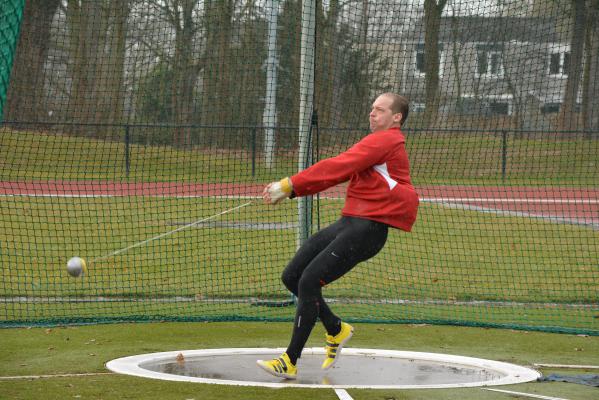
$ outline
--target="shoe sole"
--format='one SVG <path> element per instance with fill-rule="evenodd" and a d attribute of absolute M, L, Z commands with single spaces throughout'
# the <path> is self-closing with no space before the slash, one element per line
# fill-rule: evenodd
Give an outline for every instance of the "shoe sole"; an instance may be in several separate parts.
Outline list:
<path fill-rule="evenodd" d="M 346 343 L 352 338 L 354 330 L 353 326 L 352 328 L 349 335 L 349 336 L 342 341 L 337 348 L 337 351 L 336 356 L 332 363 L 330 364 L 326 367 L 322 368 L 322 370 L 328 370 L 333 367 L 339 358 L 342 349 L 345 344 Z"/>
<path fill-rule="evenodd" d="M 258 360 L 257 365 L 263 370 L 273 376 L 279 377 L 287 379 L 296 379 L 296 375 L 290 375 L 283 373 L 279 373 L 261 364 L 262 363 L 260 362 L 264 360 Z"/>

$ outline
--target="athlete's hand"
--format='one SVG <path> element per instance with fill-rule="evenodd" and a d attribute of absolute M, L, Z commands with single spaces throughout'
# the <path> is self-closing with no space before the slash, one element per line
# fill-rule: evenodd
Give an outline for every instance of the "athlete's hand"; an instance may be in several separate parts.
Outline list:
<path fill-rule="evenodd" d="M 284 178 L 277 182 L 272 182 L 267 185 L 263 191 L 262 195 L 263 199 L 266 204 L 277 204 L 286 198 L 289 198 L 292 192 L 292 184 L 290 178 Z"/>

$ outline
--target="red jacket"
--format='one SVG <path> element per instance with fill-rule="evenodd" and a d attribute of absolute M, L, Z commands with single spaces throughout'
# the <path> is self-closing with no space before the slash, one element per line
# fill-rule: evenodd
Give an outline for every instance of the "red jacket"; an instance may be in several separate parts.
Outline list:
<path fill-rule="evenodd" d="M 398 127 L 369 134 L 345 152 L 335 157 L 323 160 L 291 177 L 294 192 L 298 197 L 313 194 L 350 179 L 346 194 L 345 205 L 341 215 L 359 217 L 380 222 L 405 231 L 410 231 L 415 221 L 419 202 L 418 196 L 411 183 L 407 153 L 405 149 L 405 138 Z"/>

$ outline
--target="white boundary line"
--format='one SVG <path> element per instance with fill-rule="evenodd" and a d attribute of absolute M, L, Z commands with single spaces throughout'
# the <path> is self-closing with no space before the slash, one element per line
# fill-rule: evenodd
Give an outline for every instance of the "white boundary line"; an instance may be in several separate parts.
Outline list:
<path fill-rule="evenodd" d="M 505 390 L 486 388 L 481 388 L 484 390 L 492 391 L 497 392 L 516 395 L 518 396 L 522 396 L 532 398 L 548 400 L 568 400 L 568 399 L 556 397 L 546 396 L 534 394 Z"/>
<path fill-rule="evenodd" d="M 571 369 L 599 369 L 599 366 L 589 365 L 576 365 L 554 364 L 534 363 L 533 366 L 539 368 L 550 368 Z"/>
<path fill-rule="evenodd" d="M 345 389 L 335 389 L 335 393 L 338 397 L 341 400 L 353 400 L 353 399 L 348 393 Z"/>
<path fill-rule="evenodd" d="M 557 216 L 549 214 L 544 215 L 542 211 L 538 212 L 526 211 L 516 211 L 485 207 L 478 206 L 470 204 L 462 204 L 458 202 L 440 202 L 439 204 L 448 208 L 494 214 L 502 216 L 515 217 L 534 218 L 544 220 L 553 223 L 562 223 L 575 225 L 588 226 L 599 230 L 599 223 L 595 220 L 588 220 L 585 218 L 567 217 Z"/>
<path fill-rule="evenodd" d="M 141 303 L 171 303 L 186 302 L 212 304 L 252 304 L 267 301 L 284 301 L 283 297 L 274 299 L 253 297 L 239 298 L 199 298 L 191 296 L 149 297 L 111 297 L 105 296 L 73 297 L 59 296 L 51 297 L 15 296 L 13 297 L 0 297 L 0 304 L 9 303 L 100 303 L 120 302 Z M 467 301 L 431 300 L 387 299 L 341 298 L 324 298 L 328 303 L 370 305 L 431 305 L 485 307 L 504 307 L 508 308 L 523 307 L 529 307 L 537 309 L 558 308 L 595 311 L 599 311 L 599 305 L 593 304 L 549 303 L 536 303 L 497 301 L 483 301 L 479 300 Z"/>
<path fill-rule="evenodd" d="M 366 349 L 354 348 L 344 349 L 344 354 L 368 357 L 376 356 L 388 358 L 397 358 L 463 365 L 492 370 L 504 376 L 498 379 L 476 382 L 429 385 L 346 385 L 305 384 L 228 380 L 185 376 L 152 371 L 140 367 L 140 363 L 153 363 L 174 360 L 181 354 L 186 358 L 197 357 L 212 357 L 222 355 L 267 355 L 285 352 L 285 348 L 228 348 L 219 349 L 189 350 L 144 354 L 120 358 L 108 362 L 106 366 L 110 371 L 134 376 L 165 380 L 240 386 L 254 386 L 276 388 L 300 387 L 305 388 L 358 389 L 431 389 L 472 387 L 504 385 L 535 381 L 541 374 L 536 370 L 508 363 L 490 360 L 468 357 L 443 354 L 375 349 Z M 324 348 L 305 348 L 302 354 L 324 354 Z"/>
<path fill-rule="evenodd" d="M 550 204 L 599 205 L 599 199 L 580 198 L 576 199 L 548 198 L 495 198 L 473 197 L 424 197 L 419 200 L 424 203 L 440 204 L 448 207 L 480 212 L 493 213 L 504 216 L 510 216 L 542 219 L 554 223 L 561 223 L 586 226 L 599 230 L 599 223 L 585 218 L 558 216 L 549 213 L 545 215 L 530 211 L 521 211 L 505 210 L 489 207 L 495 204 Z M 213 195 L 209 194 L 187 195 L 115 194 L 83 194 L 71 193 L 67 194 L 53 193 L 20 193 L 16 194 L 0 194 L 0 198 L 5 197 L 23 197 L 90 198 L 132 197 L 165 198 L 187 199 L 192 198 L 245 199 L 261 199 L 257 196 L 241 195 Z M 343 197 L 332 196 L 324 198 L 330 200 L 342 200 Z M 488 208 L 475 205 L 482 203 L 489 204 Z"/>
<path fill-rule="evenodd" d="M 575 199 L 547 198 L 509 198 L 461 197 L 424 197 L 420 199 L 421 202 L 442 203 L 529 203 L 552 204 L 599 204 L 599 199 L 589 199 L 585 198 Z M 187 195 L 162 195 L 140 194 L 136 193 L 132 194 L 89 194 L 67 193 L 63 194 L 59 193 L 19 193 L 15 194 L 0 194 L 0 197 L 32 197 L 71 198 L 99 198 L 130 197 L 175 198 L 185 199 L 190 198 L 211 198 L 234 199 L 261 199 L 261 196 L 239 195 L 215 195 L 209 194 Z M 323 197 L 329 200 L 342 200 L 344 197 L 333 196 L 331 197 Z"/>
<path fill-rule="evenodd" d="M 79 373 L 67 374 L 69 373 L 61 374 L 34 375 L 10 376 L 0 376 L 0 381 L 6 380 L 37 379 L 51 378 L 74 377 L 86 377 L 91 376 L 110 375 L 114 375 L 114 372 L 102 372 L 98 373 Z"/>
<path fill-rule="evenodd" d="M 552 204 L 599 204 L 599 199 L 561 199 L 557 198 L 553 199 L 549 198 L 476 198 L 454 198 L 448 197 L 446 198 L 424 198 L 420 200 L 425 202 L 458 203 L 462 202 L 483 203 L 529 203 Z"/>

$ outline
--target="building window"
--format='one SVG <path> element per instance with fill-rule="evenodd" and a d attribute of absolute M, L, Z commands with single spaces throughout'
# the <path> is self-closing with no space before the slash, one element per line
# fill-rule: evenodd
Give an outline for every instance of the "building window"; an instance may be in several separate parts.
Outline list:
<path fill-rule="evenodd" d="M 561 51 L 559 52 L 553 52 L 549 54 L 549 75 L 558 76 L 567 76 L 568 72 L 570 53 L 566 51 Z"/>
<path fill-rule="evenodd" d="M 544 114 L 554 113 L 558 113 L 562 107 L 562 103 L 556 102 L 547 102 L 549 103 L 544 103 L 541 107 L 541 112 Z M 582 104 L 580 103 L 575 103 L 573 111 L 576 112 L 581 112 L 582 110 Z"/>
<path fill-rule="evenodd" d="M 479 97 L 471 95 L 463 95 L 460 106 L 457 111 L 463 114 L 468 115 L 488 116 L 497 115 L 512 115 L 512 96 L 507 94 L 503 95 L 491 95 Z"/>
<path fill-rule="evenodd" d="M 418 44 L 416 45 L 414 61 L 415 59 L 415 66 L 414 64 L 416 74 L 424 77 L 426 73 L 425 56 L 424 44 Z M 443 47 L 440 43 L 438 46 L 439 54 L 439 71 L 441 71 L 441 75 L 444 68 L 444 58 Z"/>
<path fill-rule="evenodd" d="M 503 77 L 503 57 L 501 49 L 496 46 L 478 46 L 476 61 L 477 59 L 476 77 L 486 77 L 499 78 Z"/>
<path fill-rule="evenodd" d="M 424 44 L 420 44 L 416 46 L 416 72 L 421 75 L 423 75 L 426 73 L 426 69 L 424 65 Z"/>
<path fill-rule="evenodd" d="M 413 102 L 415 103 L 410 103 L 410 112 L 418 113 L 426 111 L 425 110 L 425 103 L 421 103 Z"/>
<path fill-rule="evenodd" d="M 489 113 L 493 115 L 511 115 L 511 110 L 510 103 L 505 101 L 490 101 L 489 104 Z"/>
<path fill-rule="evenodd" d="M 554 113 L 558 113 L 561 105 L 561 103 L 546 103 L 541 106 L 541 111 L 543 114 Z"/>

